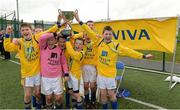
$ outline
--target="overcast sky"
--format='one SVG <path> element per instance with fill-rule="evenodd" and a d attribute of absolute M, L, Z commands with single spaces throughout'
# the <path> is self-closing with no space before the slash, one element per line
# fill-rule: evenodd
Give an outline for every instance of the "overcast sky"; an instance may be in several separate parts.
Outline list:
<path fill-rule="evenodd" d="M 58 9 L 69 11 L 77 9 L 79 10 L 80 18 L 84 21 L 90 20 L 98 21 L 102 19 L 107 19 L 107 2 L 108 0 L 19 0 L 19 5 L 20 19 L 22 19 L 25 21 L 32 22 L 35 20 L 56 21 L 58 12 Z M 109 15 L 111 19 L 111 20 L 126 19 L 148 18 L 157 17 L 162 17 L 175 16 L 180 15 L 180 0 L 109 0 L 109 10 L 110 14 Z M 0 0 L 0 14 L 2 14 L 5 12 L 9 13 L 10 11 L 15 10 L 16 10 L 16 0 Z"/>

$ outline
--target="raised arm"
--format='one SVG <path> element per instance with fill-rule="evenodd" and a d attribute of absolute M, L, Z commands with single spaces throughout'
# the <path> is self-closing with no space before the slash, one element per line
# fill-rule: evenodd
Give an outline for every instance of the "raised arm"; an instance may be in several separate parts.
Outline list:
<path fill-rule="evenodd" d="M 72 58 L 76 60 L 81 61 L 84 55 L 83 51 L 81 52 L 76 52 L 73 48 L 69 40 L 67 41 L 66 42 L 66 48 L 68 53 Z"/>
<path fill-rule="evenodd" d="M 88 26 L 81 21 L 79 17 L 79 15 L 77 9 L 74 13 L 75 18 L 77 21 L 87 33 L 87 35 L 91 38 L 93 42 L 97 42 L 97 40 L 101 39 L 100 35 L 95 33 L 94 31 L 89 28 L 89 26 Z"/>
<path fill-rule="evenodd" d="M 47 30 L 39 33 L 36 35 L 35 36 L 35 40 L 39 41 L 39 38 L 42 34 L 47 33 L 54 33 L 64 25 L 65 25 L 67 21 L 65 21 L 61 24 L 60 22 L 62 18 L 63 17 L 58 15 L 58 19 L 57 23 Z"/>
<path fill-rule="evenodd" d="M 56 24 L 47 30 L 39 33 L 35 35 L 35 40 L 39 41 L 40 40 L 40 36 L 43 34 L 48 33 L 54 33 L 62 26 L 59 24 L 60 25 Z"/>
<path fill-rule="evenodd" d="M 47 39 L 55 37 L 54 36 L 54 34 L 52 33 L 45 33 L 41 35 L 39 39 L 39 43 L 40 49 L 44 49 L 46 47 L 47 43 Z"/>
<path fill-rule="evenodd" d="M 5 51 L 12 52 L 18 52 L 19 45 L 17 45 L 11 42 L 11 38 L 8 37 L 11 35 L 7 34 L 6 33 L 5 37 L 3 45 L 4 45 Z"/>
<path fill-rule="evenodd" d="M 70 38 L 72 39 L 83 38 L 83 32 L 81 32 L 77 34 L 75 34 Z"/>
<path fill-rule="evenodd" d="M 10 34 L 12 33 L 12 27 L 11 26 L 7 26 L 6 31 L 6 32 L 3 45 L 4 45 L 5 50 L 9 52 L 18 52 L 19 45 L 17 45 L 11 42 Z"/>

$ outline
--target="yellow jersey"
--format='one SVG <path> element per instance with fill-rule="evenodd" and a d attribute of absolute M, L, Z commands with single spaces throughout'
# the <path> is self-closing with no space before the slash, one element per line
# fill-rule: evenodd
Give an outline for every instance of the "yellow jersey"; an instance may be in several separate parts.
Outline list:
<path fill-rule="evenodd" d="M 90 65 L 96 65 L 96 58 L 95 54 L 96 56 L 97 46 L 94 45 L 94 42 L 90 41 L 92 42 L 88 43 L 85 42 L 84 48 L 85 54 L 83 60 L 83 65 L 89 64 Z M 74 40 L 78 38 L 83 38 L 83 34 L 85 33 L 81 32 L 79 33 L 74 35 L 72 38 Z"/>
<path fill-rule="evenodd" d="M 11 52 L 15 52 L 19 53 L 20 62 L 21 66 L 21 77 L 23 78 L 33 76 L 39 73 L 40 69 L 40 52 L 39 45 L 38 41 L 40 36 L 44 33 L 49 32 L 55 32 L 58 28 L 57 24 L 56 26 L 55 24 L 53 27 L 46 31 L 38 33 L 39 34 L 33 35 L 32 34 L 32 39 L 29 41 L 27 41 L 23 38 L 19 38 L 19 43 L 21 44 L 17 45 L 16 45 L 10 41 L 12 40 L 10 39 L 8 34 L 7 34 L 5 39 L 4 40 L 4 47 L 6 51 Z"/>
<path fill-rule="evenodd" d="M 73 76 L 79 80 L 81 79 L 82 71 L 81 69 L 83 57 L 84 55 L 84 51 L 80 51 L 80 52 L 74 50 L 69 40 L 68 42 L 67 40 L 66 44 L 66 48 L 69 55 L 70 56 L 68 60 L 68 65 L 70 73 L 71 75 L 72 73 L 72 77 Z"/>
<path fill-rule="evenodd" d="M 96 59 L 97 61 L 96 57 L 97 51 L 97 46 L 95 45 L 94 44 L 92 41 L 90 43 L 86 43 L 84 47 L 85 53 L 83 61 L 83 65 L 89 64 L 90 65 L 96 65 Z"/>
<path fill-rule="evenodd" d="M 134 58 L 141 59 L 143 56 L 143 54 L 126 47 L 125 47 L 119 43 L 113 40 L 109 43 L 104 42 L 103 38 L 101 37 L 96 37 L 100 35 L 98 35 L 94 32 L 85 24 L 83 24 L 82 27 L 87 33 L 90 38 L 96 43 L 97 49 L 97 70 L 99 75 L 107 77 L 112 78 L 116 77 L 117 70 L 116 69 L 116 62 L 117 60 L 119 55 L 128 56 Z"/>

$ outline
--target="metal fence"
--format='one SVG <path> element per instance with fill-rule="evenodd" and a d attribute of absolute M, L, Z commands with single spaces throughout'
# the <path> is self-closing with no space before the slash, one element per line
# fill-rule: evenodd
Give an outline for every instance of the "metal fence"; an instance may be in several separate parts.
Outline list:
<path fill-rule="evenodd" d="M 14 35 L 15 37 L 19 37 L 20 33 L 19 32 L 19 27 L 21 24 L 22 22 L 23 24 L 23 20 L 19 21 L 15 20 L 17 19 L 15 18 L 12 20 L 7 20 L 6 18 L 0 17 L 0 29 L 5 29 L 8 24 L 12 25 L 14 30 Z M 39 26 L 43 28 L 45 30 L 51 27 L 55 22 L 48 22 L 41 20 L 34 20 L 34 22 L 32 23 L 30 23 L 32 27 L 37 28 L 35 27 Z M 162 71 L 165 72 L 167 67 L 166 62 L 167 62 L 166 59 L 166 53 L 164 52 L 162 52 L 162 60 L 161 67 L 157 67 L 159 68 L 158 71 Z M 176 37 L 178 38 L 177 43 L 180 43 L 180 36 Z M 138 67 L 140 67 L 135 64 L 129 66 Z M 153 68 L 151 68 L 155 70 L 157 69 Z"/>

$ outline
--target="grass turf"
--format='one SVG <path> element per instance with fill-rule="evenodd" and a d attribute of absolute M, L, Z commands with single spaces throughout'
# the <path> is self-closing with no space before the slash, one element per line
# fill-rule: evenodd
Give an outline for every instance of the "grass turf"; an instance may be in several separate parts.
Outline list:
<path fill-rule="evenodd" d="M 162 81 L 168 76 L 156 74 L 151 74 L 147 72 L 139 71 L 135 70 L 127 69 L 125 75 L 124 80 L 122 84 L 122 88 L 124 88 L 128 89 L 131 93 L 131 97 L 142 101 L 160 106 L 166 108 L 176 108 L 180 109 L 180 106 L 178 102 L 180 101 L 180 86 L 178 85 L 171 91 L 168 90 L 168 84 L 170 83 Z M 15 108 L 19 108 L 17 109 L 23 108 L 23 89 L 20 84 L 20 66 L 9 61 L 0 59 L 0 105 L 0 109 L 6 108 L 7 109 Z M 132 109 L 130 108 L 137 109 L 151 109 L 151 107 L 148 107 L 144 105 L 139 104 L 121 98 L 117 100 L 119 101 L 120 108 L 127 109 Z"/>
<path fill-rule="evenodd" d="M 180 90 L 180 86 L 178 85 L 176 85 L 174 89 L 171 91 L 168 90 L 169 84 L 169 82 L 164 82 L 164 79 L 168 76 L 164 75 L 140 71 L 128 69 L 125 74 L 123 85 L 123 88 L 129 89 L 130 90 L 132 95 L 130 96 L 132 97 L 139 100 L 143 101 L 160 106 L 166 108 L 170 109 L 177 108 L 179 109 L 180 107 L 179 103 L 176 103 L 180 101 L 180 93 L 179 95 Z M 125 107 L 124 105 L 123 109 Z"/>

